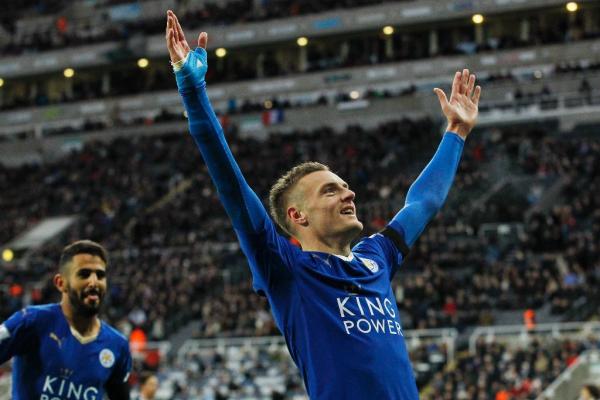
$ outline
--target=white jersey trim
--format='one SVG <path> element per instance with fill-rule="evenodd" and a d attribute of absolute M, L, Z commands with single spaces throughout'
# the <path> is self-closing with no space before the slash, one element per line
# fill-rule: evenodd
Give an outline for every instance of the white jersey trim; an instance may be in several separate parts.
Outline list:
<path fill-rule="evenodd" d="M 354 258 L 353 252 L 352 254 L 351 252 L 349 256 L 346 256 L 334 254 L 333 255 L 343 260 L 348 262 L 353 260 Z"/>

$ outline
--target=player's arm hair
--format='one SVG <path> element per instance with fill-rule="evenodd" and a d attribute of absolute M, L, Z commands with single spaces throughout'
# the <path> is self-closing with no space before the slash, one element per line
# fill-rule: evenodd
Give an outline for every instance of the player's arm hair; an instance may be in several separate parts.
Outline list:
<path fill-rule="evenodd" d="M 406 245 L 411 246 L 416 240 L 427 224 L 437 213 L 443 205 L 448 194 L 456 173 L 464 145 L 464 140 L 454 133 L 446 132 L 434 156 L 409 189 L 404 206 L 388 225 L 402 234 Z"/>
<path fill-rule="evenodd" d="M 208 168 L 209 173 L 217 189 L 220 199 L 236 230 L 247 232 L 258 232 L 269 218 L 265 208 L 260 200 L 247 183 L 228 145 L 222 128 L 214 112 L 206 92 L 206 84 L 204 79 L 200 80 L 197 76 L 190 74 L 178 79 L 178 85 L 188 117 L 190 132 Z M 195 63 L 194 52 L 190 52 L 187 63 Z M 204 49 L 196 49 L 197 52 Z"/>
<path fill-rule="evenodd" d="M 110 400 L 130 400 L 130 388 L 128 382 L 114 382 L 110 381 L 105 386 L 106 392 Z"/>

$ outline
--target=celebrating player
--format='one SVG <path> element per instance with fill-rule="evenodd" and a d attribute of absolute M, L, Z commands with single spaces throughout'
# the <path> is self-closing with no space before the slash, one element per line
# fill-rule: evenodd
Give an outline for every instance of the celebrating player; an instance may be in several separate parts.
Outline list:
<path fill-rule="evenodd" d="M 0 326 L 0 365 L 14 356 L 12 391 L 13 400 L 90 399 L 102 399 L 105 391 L 111 400 L 129 399 L 129 387 L 127 382 L 132 363 L 128 342 L 121 334 L 98 318 L 98 314 L 107 289 L 106 269 L 108 264 L 108 254 L 100 244 L 87 240 L 72 243 L 63 249 L 59 264 L 59 271 L 54 278 L 54 283 L 62 295 L 61 303 L 28 307 L 14 314 Z"/>
<path fill-rule="evenodd" d="M 382 232 L 363 239 L 351 249 L 351 243 L 361 232 L 363 224 L 357 219 L 353 193 L 347 183 L 323 164 L 312 162 L 300 164 L 283 175 L 271 189 L 269 202 L 272 217 L 282 230 L 297 238 L 301 245 L 300 249 L 278 234 L 275 226 L 259 199 L 246 182 L 229 148 L 206 93 L 205 74 L 207 70 L 207 33 L 199 34 L 197 49 L 191 51 L 175 14 L 169 11 L 167 15 L 166 40 L 177 83 L 189 120 L 189 129 L 206 163 L 250 266 L 255 290 L 268 298 L 277 325 L 285 337 L 288 348 L 300 371 L 311 399 L 390 399 L 411 400 L 419 398 L 403 336 L 398 310 L 390 282 L 409 249 L 429 221 L 443 205 L 456 172 L 465 139 L 476 122 L 481 87 L 475 85 L 475 76 L 465 70 L 455 75 L 449 100 L 441 89 L 435 89 L 449 126 L 433 158 L 408 191 L 405 205 Z"/>

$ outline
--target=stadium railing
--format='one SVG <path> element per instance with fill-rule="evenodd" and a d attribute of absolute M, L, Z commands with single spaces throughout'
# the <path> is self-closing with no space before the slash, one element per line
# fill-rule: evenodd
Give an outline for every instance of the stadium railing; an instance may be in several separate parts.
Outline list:
<path fill-rule="evenodd" d="M 600 350 L 587 350 L 578 357 L 576 362 L 563 372 L 536 400 L 555 400 L 574 399 L 578 398 L 579 392 L 582 386 L 587 383 L 600 381 Z"/>
<path fill-rule="evenodd" d="M 183 359 L 187 354 L 201 351 L 206 348 L 223 350 L 228 347 L 257 346 L 285 346 L 285 339 L 281 336 L 272 336 L 268 337 L 249 337 L 201 339 L 190 339 L 184 342 L 177 352 L 177 358 Z M 434 342 L 446 345 L 448 355 L 448 360 L 453 360 L 455 355 L 456 347 L 456 340 L 458 336 L 458 331 L 453 328 L 448 328 L 444 329 L 436 329 L 408 330 L 404 331 L 404 338 L 409 349 L 417 347 L 424 342 Z"/>
<path fill-rule="evenodd" d="M 593 334 L 600 335 L 600 322 L 594 321 L 592 322 L 577 322 L 555 323 L 537 324 L 533 329 L 528 329 L 523 325 L 494 326 L 480 327 L 476 328 L 469 338 L 469 353 L 475 354 L 478 341 L 482 338 L 489 343 L 496 341 L 510 341 L 511 344 L 520 345 L 526 345 L 531 342 L 534 336 L 550 336 L 554 338 L 584 339 Z"/>

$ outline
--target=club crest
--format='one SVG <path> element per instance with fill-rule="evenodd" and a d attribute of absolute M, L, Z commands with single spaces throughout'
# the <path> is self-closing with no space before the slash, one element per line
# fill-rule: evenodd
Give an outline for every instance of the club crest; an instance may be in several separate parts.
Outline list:
<path fill-rule="evenodd" d="M 361 257 L 360 259 L 362 262 L 371 272 L 376 273 L 379 269 L 379 267 L 377 263 L 373 260 Z"/>
<path fill-rule="evenodd" d="M 103 349 L 100 353 L 99 355 L 99 359 L 102 366 L 106 368 L 109 368 L 113 366 L 115 362 L 115 358 L 113 353 L 111 350 L 107 349 Z"/>

